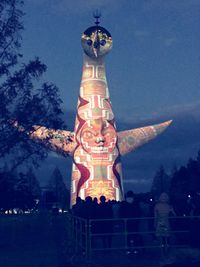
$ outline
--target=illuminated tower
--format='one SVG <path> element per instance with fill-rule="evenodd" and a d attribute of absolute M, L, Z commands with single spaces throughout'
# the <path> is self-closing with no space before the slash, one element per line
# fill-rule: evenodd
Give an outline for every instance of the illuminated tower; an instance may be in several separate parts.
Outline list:
<path fill-rule="evenodd" d="M 71 184 L 71 205 L 75 204 L 76 200 L 78 196 L 84 199 L 88 196 L 99 198 L 102 194 L 108 199 L 123 200 L 122 174 L 120 157 L 128 153 L 152 139 L 165 130 L 171 121 L 151 126 L 119 132 L 117 134 L 114 116 L 112 109 L 106 77 L 104 60 L 105 56 L 112 48 L 112 38 L 110 33 L 104 28 L 99 25 L 99 16 L 95 15 L 96 20 L 95 25 L 87 29 L 82 36 L 83 58 L 83 69 L 78 102 L 74 133 L 63 130 L 54 130 L 39 126 L 34 126 L 35 130 L 29 137 L 41 141 L 51 149 L 65 156 L 70 155 L 73 160 Z"/>
<path fill-rule="evenodd" d="M 108 199 L 122 199 L 121 168 L 119 150 L 117 146 L 117 136 L 114 117 L 112 110 L 106 78 L 104 60 L 104 56 L 109 52 L 112 47 L 112 39 L 110 33 L 98 24 L 87 29 L 82 36 L 82 44 L 84 52 L 83 59 L 83 70 L 78 103 L 75 127 L 75 138 L 77 145 L 74 152 L 74 157 L 72 175 L 72 195 L 73 203 L 77 195 L 84 199 L 86 196 L 97 197 L 104 195 Z"/>

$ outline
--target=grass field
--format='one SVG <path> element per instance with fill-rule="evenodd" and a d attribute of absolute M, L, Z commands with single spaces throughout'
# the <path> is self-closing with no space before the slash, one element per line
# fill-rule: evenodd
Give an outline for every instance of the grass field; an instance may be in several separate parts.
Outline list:
<path fill-rule="evenodd" d="M 0 266 L 4 267 L 54 267 L 71 266 L 67 262 L 66 256 L 64 252 L 66 248 L 65 247 L 67 236 L 67 228 L 66 218 L 63 216 L 54 217 L 49 214 L 28 214 L 26 215 L 0 215 Z"/>

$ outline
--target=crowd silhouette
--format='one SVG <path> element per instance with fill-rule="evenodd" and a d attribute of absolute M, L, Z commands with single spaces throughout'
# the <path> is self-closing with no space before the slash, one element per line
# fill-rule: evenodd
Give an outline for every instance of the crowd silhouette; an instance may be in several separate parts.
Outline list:
<path fill-rule="evenodd" d="M 163 192 L 157 201 L 152 198 L 141 197 L 128 190 L 123 201 L 107 200 L 105 196 L 101 196 L 99 200 L 96 198 L 92 199 L 89 195 L 84 201 L 78 196 L 76 203 L 71 210 L 72 215 L 83 218 L 87 220 L 91 220 L 91 232 L 94 234 L 100 234 L 104 248 L 112 248 L 112 233 L 117 231 L 117 227 L 123 227 L 125 230 L 127 238 L 127 254 L 134 246 L 134 253 L 145 251 L 146 236 L 142 232 L 147 232 L 151 233 L 151 240 L 159 242 L 166 249 L 168 249 L 170 245 L 170 238 L 173 231 L 177 232 L 175 235 L 176 239 L 179 244 L 184 244 L 186 243 L 194 247 L 200 247 L 199 229 L 200 225 L 200 200 L 200 196 L 197 194 L 188 197 L 184 204 L 178 202 L 171 205 L 168 193 Z M 125 219 L 124 221 L 125 225 L 120 225 L 120 219 Z M 183 235 L 181 231 L 187 231 L 187 235 Z"/>

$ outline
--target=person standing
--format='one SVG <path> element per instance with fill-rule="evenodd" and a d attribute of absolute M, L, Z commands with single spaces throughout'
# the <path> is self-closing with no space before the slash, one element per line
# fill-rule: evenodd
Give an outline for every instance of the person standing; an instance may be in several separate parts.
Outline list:
<path fill-rule="evenodd" d="M 169 203 L 169 197 L 167 193 L 163 192 L 160 196 L 158 201 L 154 208 L 154 223 L 156 232 L 155 235 L 160 239 L 162 247 L 166 248 L 167 249 L 169 243 L 170 231 L 171 231 L 170 227 L 169 216 L 172 215 L 176 215 L 174 210 L 172 206 Z"/>

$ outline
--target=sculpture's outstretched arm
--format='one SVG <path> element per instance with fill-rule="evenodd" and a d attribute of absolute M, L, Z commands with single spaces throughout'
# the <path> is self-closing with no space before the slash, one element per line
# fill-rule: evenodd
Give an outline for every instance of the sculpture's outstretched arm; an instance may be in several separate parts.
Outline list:
<path fill-rule="evenodd" d="M 49 148 L 51 150 L 64 156 L 68 156 L 72 154 L 76 145 L 75 144 L 74 137 L 74 133 L 69 131 L 63 130 L 59 130 L 49 129 L 45 127 L 36 125 L 32 126 L 33 130 L 29 132 L 25 131 L 25 129 L 16 122 L 14 122 L 13 126 L 17 128 L 18 128 L 19 131 L 24 132 L 33 140 L 41 143 L 45 146 Z"/>
<path fill-rule="evenodd" d="M 128 153 L 147 142 L 154 138 L 159 134 L 163 132 L 170 124 L 172 122 L 171 120 L 163 123 L 145 127 L 129 130 L 118 132 L 117 137 L 118 135 L 118 144 L 119 150 L 121 155 L 124 155 Z"/>
<path fill-rule="evenodd" d="M 34 130 L 29 135 L 31 139 L 35 140 L 40 142 L 46 146 L 51 150 L 60 154 L 64 156 L 71 155 L 72 155 L 73 152 L 75 147 L 74 137 L 74 133 L 69 131 L 64 130 L 60 130 L 48 129 L 46 127 L 40 126 L 33 126 Z"/>

